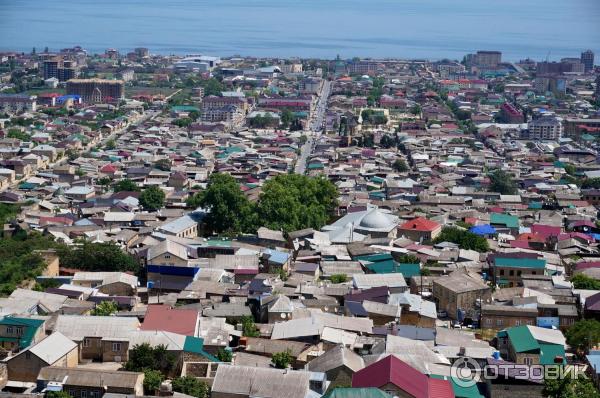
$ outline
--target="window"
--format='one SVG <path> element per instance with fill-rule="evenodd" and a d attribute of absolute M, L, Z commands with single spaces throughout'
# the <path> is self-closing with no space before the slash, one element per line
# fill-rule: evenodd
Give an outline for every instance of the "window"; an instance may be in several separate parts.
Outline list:
<path fill-rule="evenodd" d="M 31 359 L 31 354 L 28 350 L 25 354 L 25 358 L 28 360 Z"/>
<path fill-rule="evenodd" d="M 90 391 L 90 398 L 99 398 L 99 395 L 97 391 Z"/>
<path fill-rule="evenodd" d="M 169 255 L 164 255 L 165 260 L 166 259 L 170 259 L 172 257 Z"/>
<path fill-rule="evenodd" d="M 502 269 L 499 270 L 499 275 L 503 276 L 504 274 L 504 270 Z"/>
<path fill-rule="evenodd" d="M 8 326 L 6 329 L 6 333 L 9 334 L 13 334 L 13 330 L 12 326 Z"/>
<path fill-rule="evenodd" d="M 520 326 L 522 323 L 523 322 L 519 319 L 518 319 L 516 320 L 515 321 L 515 326 Z"/>
<path fill-rule="evenodd" d="M 491 326 L 492 324 L 492 319 L 488 318 L 486 320 L 486 325 Z"/>
<path fill-rule="evenodd" d="M 23 334 L 23 327 L 20 327 L 20 326 L 16 328 L 16 333 L 18 336 L 22 336 Z"/>
<path fill-rule="evenodd" d="M 533 364 L 533 359 L 529 357 L 525 357 L 524 360 L 524 364 L 530 366 Z"/>
<path fill-rule="evenodd" d="M 510 276 L 514 276 L 514 270 L 510 270 L 509 273 Z"/>
<path fill-rule="evenodd" d="M 526 323 L 528 325 L 532 325 L 532 321 L 531 320 L 527 320 Z"/>
<path fill-rule="evenodd" d="M 501 319 L 497 319 L 496 321 L 496 325 L 499 326 L 503 326 L 503 320 Z"/>
<path fill-rule="evenodd" d="M 115 352 L 120 352 L 121 350 L 121 343 L 112 343 L 112 351 Z"/>
<path fill-rule="evenodd" d="M 536 271 L 532 271 L 532 275 L 536 275 Z"/>
<path fill-rule="evenodd" d="M 87 398 L 87 391 L 85 390 L 81 390 L 80 395 L 81 398 Z"/>
<path fill-rule="evenodd" d="M 521 276 L 522 275 L 522 271 L 520 270 L 518 271 L 517 272 L 517 276 Z"/>
<path fill-rule="evenodd" d="M 88 338 L 84 338 L 83 341 L 82 346 L 85 347 L 90 347 L 91 345 L 91 340 Z"/>
<path fill-rule="evenodd" d="M 72 389 L 68 390 L 68 394 L 73 397 L 77 396 L 76 395 L 76 394 L 75 390 L 70 390 Z"/>

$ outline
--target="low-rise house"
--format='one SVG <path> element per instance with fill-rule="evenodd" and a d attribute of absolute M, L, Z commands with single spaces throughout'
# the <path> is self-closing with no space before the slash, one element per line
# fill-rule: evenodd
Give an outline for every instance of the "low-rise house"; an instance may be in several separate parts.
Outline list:
<path fill-rule="evenodd" d="M 159 231 L 164 233 L 168 235 L 185 238 L 193 238 L 198 236 L 198 222 L 188 215 L 185 216 L 178 218 L 163 225 L 159 227 Z"/>
<path fill-rule="evenodd" d="M 537 320 L 538 312 L 537 308 L 520 307 L 500 305 L 483 305 L 481 313 L 482 328 L 491 329 L 503 329 L 508 327 L 512 327 L 526 325 L 537 325 Z"/>
<path fill-rule="evenodd" d="M 253 397 L 272 398 L 305 398 L 313 393 L 317 397 L 322 395 L 327 390 L 327 382 L 324 374 L 319 378 L 313 378 L 319 375 L 310 372 L 284 369 L 272 369 L 255 367 L 223 365 L 218 367 L 212 386 L 211 398 L 249 398 Z"/>
<path fill-rule="evenodd" d="M 545 365 L 562 364 L 566 363 L 565 350 L 566 341 L 561 331 L 526 325 L 509 328 L 498 333 L 498 348 L 501 354 L 510 361 L 522 365 Z"/>
<path fill-rule="evenodd" d="M 330 391 L 338 386 L 346 386 L 351 385 L 353 374 L 365 367 L 363 358 L 351 350 L 341 345 L 338 345 L 312 360 L 306 365 L 306 369 L 312 372 L 321 372 L 326 374 L 327 378 L 330 383 L 329 390 Z"/>
<path fill-rule="evenodd" d="M 522 286 L 522 277 L 529 275 L 545 275 L 546 260 L 533 258 L 513 258 L 501 256 L 495 258 L 492 268 L 492 272 L 494 283 L 498 285 L 507 287 Z"/>
<path fill-rule="evenodd" d="M 14 356 L 7 358 L 5 361 L 7 367 L 9 380 L 14 381 L 35 382 L 41 369 L 47 366 L 53 366 L 74 367 L 78 365 L 79 357 L 78 344 L 69 339 L 59 332 L 55 332 L 35 345 L 20 352 Z"/>
<path fill-rule="evenodd" d="M 44 325 L 46 324 L 44 319 L 29 318 L 10 316 L 6 316 L 0 319 L 0 347 L 8 351 L 16 351 L 24 349 L 29 346 L 38 342 L 44 338 L 45 334 Z"/>
<path fill-rule="evenodd" d="M 374 387 L 384 391 L 392 396 L 405 397 L 436 398 L 451 398 L 455 397 L 453 389 L 451 384 L 448 380 L 444 380 L 431 377 L 420 372 L 393 355 L 389 355 L 356 372 L 352 378 L 352 387 L 357 388 Z"/>
<path fill-rule="evenodd" d="M 108 393 L 124 394 L 136 396 L 144 396 L 143 389 L 144 373 L 123 371 L 110 371 L 94 369 L 86 369 L 62 367 L 43 367 L 39 373 L 37 380 L 38 390 L 47 389 L 51 383 L 54 389 L 56 385 L 62 390 L 73 397 L 79 397 L 100 398 Z"/>
<path fill-rule="evenodd" d="M 78 286 L 93 288 L 97 289 L 100 292 L 112 296 L 132 296 L 136 294 L 138 283 L 138 279 L 136 276 L 121 272 L 77 272 L 73 277 L 72 284 Z"/>
<path fill-rule="evenodd" d="M 456 272 L 446 277 L 440 277 L 433 281 L 433 297 L 437 305 L 438 310 L 446 311 L 450 318 L 455 319 L 459 319 L 458 310 L 465 311 L 473 310 L 483 303 L 488 301 L 491 296 L 491 288 L 480 279 Z"/>
<path fill-rule="evenodd" d="M 398 228 L 398 236 L 404 236 L 414 241 L 421 242 L 426 242 L 431 241 L 437 237 L 441 233 L 442 227 L 440 224 L 434 221 L 419 217 L 401 224 Z"/>

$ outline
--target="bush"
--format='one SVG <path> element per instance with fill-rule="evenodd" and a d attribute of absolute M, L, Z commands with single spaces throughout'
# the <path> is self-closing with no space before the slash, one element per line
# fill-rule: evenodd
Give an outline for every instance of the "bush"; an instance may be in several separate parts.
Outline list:
<path fill-rule="evenodd" d="M 256 326 L 252 317 L 250 316 L 243 316 L 241 319 L 242 328 L 243 336 L 250 337 L 258 337 L 261 335 L 260 334 Z"/>
<path fill-rule="evenodd" d="M 231 362 L 232 360 L 233 355 L 231 351 L 223 349 L 219 349 L 216 355 L 220 362 Z"/>
<path fill-rule="evenodd" d="M 144 373 L 144 380 L 143 385 L 145 395 L 154 395 L 159 388 L 164 378 L 160 371 L 152 370 L 145 370 Z"/>
<path fill-rule="evenodd" d="M 288 350 L 282 352 L 274 353 L 272 357 L 272 362 L 276 368 L 283 369 L 287 368 L 293 361 L 293 358 L 290 351 Z"/>
<path fill-rule="evenodd" d="M 104 301 L 98 304 L 97 304 L 95 308 L 91 311 L 91 315 L 94 316 L 108 316 L 113 314 L 117 312 L 118 308 L 117 304 L 113 301 Z"/>
<path fill-rule="evenodd" d="M 490 249 L 486 239 L 473 233 L 454 227 L 444 227 L 441 233 L 434 241 L 434 243 L 449 242 L 458 244 L 461 249 L 468 250 L 474 250 L 478 252 L 486 252 Z"/>
<path fill-rule="evenodd" d="M 65 267 L 91 271 L 130 271 L 136 273 L 139 271 L 139 264 L 133 257 L 123 251 L 116 243 L 112 242 L 92 243 L 84 240 L 80 245 L 71 247 L 61 246 L 57 252 L 60 257 L 61 264 Z"/>
<path fill-rule="evenodd" d="M 198 398 L 205 398 L 209 396 L 209 389 L 208 384 L 197 379 L 191 376 L 184 376 L 175 378 L 172 383 L 173 391 L 189 395 Z"/>
<path fill-rule="evenodd" d="M 596 290 L 600 290 L 600 281 L 599 281 L 584 274 L 579 273 L 572 276 L 570 280 L 573 284 L 575 289 Z"/>
<path fill-rule="evenodd" d="M 147 188 L 140 194 L 139 201 L 143 208 L 149 210 L 157 210 L 163 207 L 165 199 L 165 194 L 163 190 L 156 186 L 151 186 Z"/>
<path fill-rule="evenodd" d="M 346 274 L 332 274 L 330 278 L 331 282 L 334 283 L 334 284 L 347 282 L 348 279 Z"/>
<path fill-rule="evenodd" d="M 152 370 L 160 372 L 163 376 L 167 377 L 174 371 L 176 363 L 176 357 L 171 353 L 169 353 L 164 345 L 159 345 L 155 347 L 150 346 L 147 342 L 139 345 L 135 345 L 130 351 L 129 359 L 123 368 L 128 371 L 141 372 Z"/>

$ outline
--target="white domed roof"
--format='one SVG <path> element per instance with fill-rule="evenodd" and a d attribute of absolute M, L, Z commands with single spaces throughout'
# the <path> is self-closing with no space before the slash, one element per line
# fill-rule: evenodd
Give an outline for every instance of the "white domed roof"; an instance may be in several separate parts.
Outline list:
<path fill-rule="evenodd" d="M 386 215 L 381 212 L 377 209 L 373 209 L 368 213 L 364 216 L 360 222 L 360 227 L 372 229 L 382 229 L 391 228 L 393 224 Z"/>

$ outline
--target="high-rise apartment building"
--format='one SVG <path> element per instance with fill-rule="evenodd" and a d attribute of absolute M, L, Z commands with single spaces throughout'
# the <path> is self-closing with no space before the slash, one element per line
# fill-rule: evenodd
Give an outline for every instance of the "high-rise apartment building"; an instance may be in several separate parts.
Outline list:
<path fill-rule="evenodd" d="M 593 51 L 589 50 L 587 50 L 581 53 L 581 62 L 584 66 L 585 70 L 585 74 L 593 70 L 594 66 L 594 55 Z"/>
<path fill-rule="evenodd" d="M 83 102 L 90 103 L 98 103 L 118 100 L 124 97 L 124 82 L 120 80 L 92 79 L 72 79 L 67 82 L 67 94 L 72 95 L 77 95 L 81 97 Z"/>
<path fill-rule="evenodd" d="M 502 53 L 498 51 L 478 51 L 476 54 L 476 65 L 483 67 L 491 67 L 493 68 L 498 66 L 501 62 Z"/>
<path fill-rule="evenodd" d="M 65 60 L 61 57 L 55 57 L 44 61 L 43 66 L 43 70 L 44 80 L 52 78 L 56 78 L 60 81 L 65 81 L 78 77 L 79 71 L 76 62 L 71 60 Z"/>

